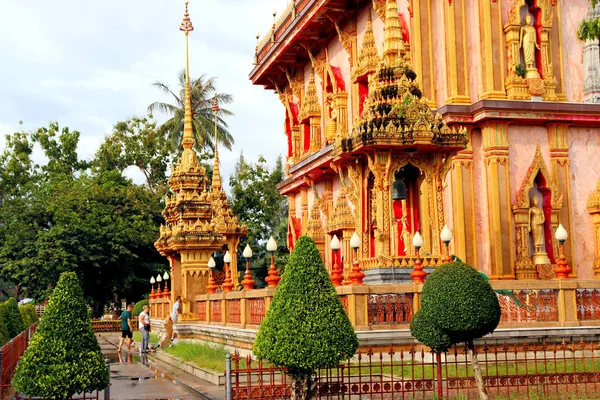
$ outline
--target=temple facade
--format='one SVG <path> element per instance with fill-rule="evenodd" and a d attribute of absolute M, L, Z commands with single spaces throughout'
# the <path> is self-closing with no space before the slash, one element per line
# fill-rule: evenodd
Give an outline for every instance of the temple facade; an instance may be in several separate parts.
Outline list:
<path fill-rule="evenodd" d="M 553 280 L 562 250 L 569 266 L 568 277 L 586 280 L 600 277 L 600 107 L 597 103 L 598 41 L 585 43 L 576 38 L 579 22 L 594 11 L 587 0 L 400 0 L 300 0 L 291 3 L 256 47 L 255 62 L 249 79 L 275 93 L 283 103 L 282 122 L 287 141 L 286 179 L 280 184 L 280 192 L 289 198 L 289 224 L 288 245 L 291 250 L 300 234 L 314 238 L 329 269 L 341 264 L 345 283 L 349 283 L 354 255 L 349 241 L 356 231 L 361 241 L 356 253 L 365 283 L 410 282 L 417 254 L 413 241 L 417 232 L 423 240 L 419 255 L 426 272 L 437 266 L 450 253 L 496 280 Z M 562 247 L 555 235 L 560 224 L 569 234 Z M 334 235 L 342 242 L 340 251 L 333 251 L 329 244 Z M 449 243 L 440 237 L 445 225 L 453 235 Z"/>

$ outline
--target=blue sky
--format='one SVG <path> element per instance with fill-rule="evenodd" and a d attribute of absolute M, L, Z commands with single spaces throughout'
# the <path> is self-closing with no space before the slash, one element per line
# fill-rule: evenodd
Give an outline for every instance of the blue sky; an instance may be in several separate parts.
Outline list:
<path fill-rule="evenodd" d="M 116 122 L 135 115 L 142 116 L 151 102 L 168 100 L 150 84 L 158 80 L 177 86 L 177 73 L 184 67 L 184 35 L 179 29 L 185 1 L 161 0 L 106 0 L 102 1 L 68 0 L 0 0 L 0 148 L 4 149 L 4 135 L 19 130 L 19 121 L 23 121 L 23 128 L 28 131 L 55 121 L 81 132 L 79 153 L 82 158 L 90 159 Z M 189 11 L 195 29 L 190 35 L 190 75 L 196 77 L 203 73 L 217 78 L 217 90 L 234 95 L 234 103 L 227 107 L 236 114 L 227 120 L 236 142 L 232 151 L 220 150 L 223 179 L 227 182 L 241 151 L 248 160 L 255 160 L 262 153 L 272 166 L 278 154 L 284 154 L 286 140 L 283 131 L 284 108 L 272 92 L 251 84 L 248 78 L 252 65 L 257 31 L 263 36 L 272 23 L 272 9 L 284 10 L 287 0 L 190 0 Z M 134 171 L 128 171 L 131 177 L 139 181 L 142 177 Z M 38 150 L 34 155 L 40 163 L 43 159 Z M 155 116 L 161 121 L 165 116 Z"/>

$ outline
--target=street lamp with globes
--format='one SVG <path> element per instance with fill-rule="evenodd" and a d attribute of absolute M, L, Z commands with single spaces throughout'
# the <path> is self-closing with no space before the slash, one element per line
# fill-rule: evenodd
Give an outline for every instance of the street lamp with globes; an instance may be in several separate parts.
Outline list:
<path fill-rule="evenodd" d="M 162 282 L 162 278 L 160 274 L 156 277 L 156 281 L 158 286 L 157 295 L 158 298 L 162 297 L 162 291 L 160 282 Z"/>
<path fill-rule="evenodd" d="M 208 284 L 206 287 L 208 293 L 211 294 L 216 293 L 216 289 L 219 287 L 215 284 L 214 277 L 214 268 L 216 267 L 216 263 L 213 257 L 211 256 L 207 264 L 210 270 L 209 273 L 209 279 Z"/>
<path fill-rule="evenodd" d="M 424 241 L 422 237 L 418 231 L 417 231 L 414 236 L 411 244 L 415 247 L 416 251 L 416 256 L 417 258 L 414 264 L 414 270 L 410 274 L 413 280 L 413 283 L 424 283 L 424 280 L 427 274 L 423 270 L 422 262 L 420 258 L 420 249 L 423 245 Z"/>
<path fill-rule="evenodd" d="M 243 252 L 243 255 L 246 259 L 246 269 L 243 281 L 242 280 L 242 285 L 244 288 L 244 290 L 252 290 L 255 282 L 252 278 L 252 275 L 250 269 L 250 261 L 249 261 L 253 254 L 249 244 L 247 244 Z"/>
<path fill-rule="evenodd" d="M 230 270 L 230 264 L 232 261 L 232 257 L 229 251 L 228 250 L 225 254 L 224 259 L 223 259 L 225 263 L 225 273 L 226 275 L 225 280 L 222 286 L 224 292 L 231 292 L 234 286 L 233 282 L 232 281 Z"/>
<path fill-rule="evenodd" d="M 350 280 L 352 285 L 359 285 L 363 284 L 363 280 L 365 276 L 360 267 L 357 254 L 358 249 L 361 243 L 360 238 L 355 230 L 350 240 L 350 245 L 353 250 L 354 254 L 353 264 L 351 273 L 349 275 Z"/>
<path fill-rule="evenodd" d="M 267 249 L 271 254 L 271 264 L 268 273 L 268 275 L 265 280 L 270 288 L 276 288 L 281 278 L 278 275 L 277 270 L 275 266 L 274 259 L 274 253 L 277 249 L 277 243 L 272 235 L 267 242 Z"/>
<path fill-rule="evenodd" d="M 162 277 L 162 278 L 165 282 L 165 288 L 163 293 L 164 297 L 169 297 L 170 293 L 168 283 L 167 281 L 170 279 L 168 272 L 165 272 Z"/>
<path fill-rule="evenodd" d="M 446 253 L 442 260 L 445 263 L 451 262 L 452 260 L 449 254 L 449 244 L 453 237 L 452 233 L 449 228 L 445 225 L 444 224 L 440 237 L 443 242 L 444 242 L 446 249 Z"/>
<path fill-rule="evenodd" d="M 568 234 L 565 228 L 560 223 L 555 233 L 555 237 L 559 244 L 559 259 L 557 262 L 555 269 L 555 275 L 556 279 L 564 279 L 568 278 L 568 276 L 572 269 L 568 264 L 566 258 L 564 254 L 564 242 L 568 239 Z"/>
<path fill-rule="evenodd" d="M 155 297 L 155 293 L 154 286 L 153 286 L 156 282 L 154 277 L 152 276 L 150 280 L 151 286 L 152 288 L 150 294 L 150 299 L 156 298 Z"/>
<path fill-rule="evenodd" d="M 334 262 L 331 275 L 331 279 L 334 286 L 340 286 L 344 276 L 340 273 L 340 268 L 337 259 L 338 259 L 337 254 L 340 248 L 341 248 L 341 244 L 339 240 L 336 235 L 333 235 L 330 244 L 331 249 L 334 251 Z"/>

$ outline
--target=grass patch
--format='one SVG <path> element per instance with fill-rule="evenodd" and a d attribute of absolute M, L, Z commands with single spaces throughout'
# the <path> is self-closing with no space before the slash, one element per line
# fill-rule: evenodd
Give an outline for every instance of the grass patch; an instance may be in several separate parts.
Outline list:
<path fill-rule="evenodd" d="M 209 344 L 180 341 L 162 350 L 184 361 L 193 363 L 199 367 L 215 371 L 215 372 L 222 373 L 226 368 L 225 363 L 227 351 L 224 346 L 208 345 Z"/>

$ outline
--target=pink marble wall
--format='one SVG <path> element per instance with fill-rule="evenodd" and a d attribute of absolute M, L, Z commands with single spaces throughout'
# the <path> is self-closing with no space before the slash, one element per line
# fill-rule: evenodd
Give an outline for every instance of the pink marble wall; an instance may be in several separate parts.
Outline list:
<path fill-rule="evenodd" d="M 567 96 L 567 100 L 571 102 L 581 102 L 583 98 L 583 42 L 578 39 L 577 34 L 579 25 L 584 18 L 590 4 L 589 0 L 561 0 L 559 6 L 561 15 L 562 29 L 562 45 L 564 68 L 564 82 L 563 86 Z"/>
<path fill-rule="evenodd" d="M 509 153 L 510 194 L 511 204 L 516 203 L 516 193 L 521 187 L 526 176 L 528 170 L 533 161 L 535 155 L 537 144 L 539 144 L 546 166 L 550 166 L 547 128 L 543 126 L 534 126 L 510 125 L 508 131 Z"/>
<path fill-rule="evenodd" d="M 445 43 L 444 24 L 444 19 L 443 2 L 439 1 L 434 1 L 432 4 L 432 28 L 433 32 L 432 37 L 433 47 L 435 90 L 435 100 L 438 106 L 445 104 L 445 101 L 448 96 L 447 86 L 446 71 Z"/>
<path fill-rule="evenodd" d="M 467 32 L 467 63 L 469 70 L 469 93 L 472 103 L 478 101 L 481 91 L 481 71 L 480 62 L 481 58 L 480 33 L 480 27 L 479 8 L 478 6 L 479 0 L 466 0 L 467 24 L 466 28 Z"/>
<path fill-rule="evenodd" d="M 574 247 L 574 261 L 577 265 L 578 279 L 593 279 L 592 265 L 594 260 L 594 232 L 591 217 L 586 209 L 588 198 L 595 189 L 600 176 L 600 128 L 584 128 L 574 127 L 569 129 L 568 135 L 569 145 L 570 173 L 571 208 L 572 228 L 573 232 L 569 232 L 573 239 Z"/>
<path fill-rule="evenodd" d="M 489 216 L 487 208 L 487 183 L 485 177 L 482 146 L 482 138 L 480 129 L 474 129 L 471 138 L 473 150 L 474 176 L 475 220 L 476 229 L 477 263 L 477 268 L 488 275 L 491 273 L 490 266 L 490 255 L 488 245 L 490 239 L 488 222 Z"/>
<path fill-rule="evenodd" d="M 345 89 L 348 94 L 348 108 L 347 131 L 351 131 L 353 118 L 352 109 L 352 86 L 350 65 L 348 52 L 346 52 L 338 38 L 336 38 L 329 43 L 328 48 L 329 59 L 331 65 L 340 68 L 344 79 Z"/>

